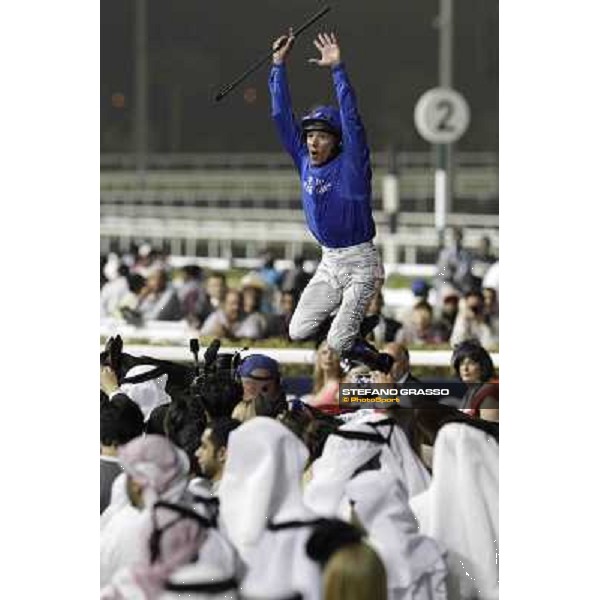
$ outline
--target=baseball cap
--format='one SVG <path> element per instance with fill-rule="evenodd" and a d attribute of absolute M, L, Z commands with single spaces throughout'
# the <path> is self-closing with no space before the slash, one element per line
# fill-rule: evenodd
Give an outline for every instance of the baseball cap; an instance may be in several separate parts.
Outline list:
<path fill-rule="evenodd" d="M 429 284 L 423 279 L 415 279 L 412 283 L 411 287 L 412 293 L 416 296 L 426 296 L 430 288 Z"/>
<path fill-rule="evenodd" d="M 262 369 L 267 370 L 272 377 L 280 377 L 279 365 L 277 361 L 263 354 L 254 354 L 248 356 L 243 360 L 238 368 L 238 373 L 240 377 L 252 377 L 251 374 L 255 369 Z"/>

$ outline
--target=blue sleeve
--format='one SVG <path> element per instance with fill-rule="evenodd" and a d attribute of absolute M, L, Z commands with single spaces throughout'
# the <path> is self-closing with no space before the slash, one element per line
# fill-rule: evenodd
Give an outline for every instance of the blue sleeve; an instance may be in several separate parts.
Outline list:
<path fill-rule="evenodd" d="M 291 155 L 298 170 L 301 171 L 301 161 L 303 150 L 303 142 L 300 128 L 296 122 L 292 111 L 291 100 L 285 65 L 273 65 L 270 72 L 269 82 L 269 86 L 271 97 L 271 114 L 274 121 L 280 138 L 287 152 Z"/>
<path fill-rule="evenodd" d="M 359 175 L 370 178 L 370 163 L 369 150 L 366 137 L 366 133 L 361 119 L 358 110 L 356 97 L 343 64 L 340 64 L 332 69 L 332 75 L 339 107 L 342 130 L 342 141 L 344 152 L 353 170 Z"/>

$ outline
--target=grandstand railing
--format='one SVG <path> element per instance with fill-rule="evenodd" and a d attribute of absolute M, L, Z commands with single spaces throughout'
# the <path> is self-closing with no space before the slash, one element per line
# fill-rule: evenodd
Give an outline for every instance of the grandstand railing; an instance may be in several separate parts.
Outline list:
<path fill-rule="evenodd" d="M 135 356 L 147 356 L 158 359 L 179 362 L 192 362 L 192 357 L 190 352 L 187 348 L 179 346 L 133 345 L 127 344 L 126 352 Z M 281 364 L 299 364 L 314 365 L 317 351 L 306 349 L 294 349 L 264 348 L 253 350 L 277 360 Z M 410 350 L 411 366 L 445 367 L 449 367 L 451 363 L 452 350 Z M 490 353 L 495 367 L 499 367 L 499 353 Z M 222 352 L 231 352 L 242 348 L 225 348 Z M 100 351 L 104 350 L 104 346 L 100 346 Z"/>
<path fill-rule="evenodd" d="M 147 170 L 178 169 L 238 169 L 290 168 L 291 160 L 283 151 L 272 153 L 153 153 L 146 155 L 144 164 Z M 393 163 L 400 169 L 416 166 L 430 166 L 435 163 L 435 152 L 403 152 L 377 151 L 371 153 L 371 162 L 374 168 L 384 168 Z M 101 158 L 101 170 L 136 170 L 138 166 L 138 156 L 133 153 L 102 153 Z M 456 167 L 475 166 L 498 166 L 498 152 L 463 152 L 456 153 L 454 161 Z"/>
<path fill-rule="evenodd" d="M 297 176 L 284 152 L 268 154 L 232 154 L 148 155 L 144 172 L 135 170 L 136 158 L 133 154 L 101 155 L 101 247 L 103 252 L 128 250 L 131 244 L 149 241 L 174 253 L 213 258 L 253 258 L 264 246 L 276 246 L 276 254 L 287 259 L 301 253 L 311 256 L 319 250 L 304 224 Z M 373 204 L 378 233 L 376 241 L 384 250 L 384 260 L 389 263 L 433 263 L 440 241 L 434 226 L 433 205 L 434 185 L 432 153 L 397 153 L 391 160 L 390 153 L 373 153 Z M 448 216 L 448 224 L 465 227 L 465 246 L 474 247 L 481 235 L 488 235 L 496 249 L 498 240 L 498 158 L 496 153 L 457 153 L 453 210 Z M 399 175 L 400 205 L 396 215 L 386 214 L 382 209 L 382 180 L 393 161 Z"/>

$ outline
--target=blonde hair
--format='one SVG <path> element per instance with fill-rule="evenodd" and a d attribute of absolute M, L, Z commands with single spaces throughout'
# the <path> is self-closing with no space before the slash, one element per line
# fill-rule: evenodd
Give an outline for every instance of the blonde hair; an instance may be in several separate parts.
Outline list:
<path fill-rule="evenodd" d="M 314 384 L 313 389 L 313 393 L 316 394 L 323 388 L 327 381 L 325 372 L 321 365 L 320 358 L 320 351 L 328 344 L 324 340 L 319 346 L 317 350 L 313 375 Z M 342 377 L 342 371 L 339 362 L 339 357 L 335 351 L 330 348 L 330 351 L 333 355 L 335 359 L 335 372 L 334 376 L 337 381 L 340 381 Z"/>
<path fill-rule="evenodd" d="M 368 545 L 363 542 L 346 546 L 334 553 L 325 566 L 323 573 L 323 600 L 387 600 L 387 577 L 384 565 L 377 553 Z"/>
<path fill-rule="evenodd" d="M 243 423 L 243 422 L 247 421 L 256 416 L 256 410 L 254 400 L 249 401 L 240 401 L 235 407 L 232 413 L 231 417 L 238 420 Z"/>

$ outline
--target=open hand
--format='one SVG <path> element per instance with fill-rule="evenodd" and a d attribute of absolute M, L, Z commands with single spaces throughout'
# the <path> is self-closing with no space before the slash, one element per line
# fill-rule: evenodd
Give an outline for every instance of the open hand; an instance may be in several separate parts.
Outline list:
<path fill-rule="evenodd" d="M 308 61 L 319 66 L 325 66 L 336 67 L 341 61 L 341 52 L 334 34 L 319 33 L 313 43 L 320 52 L 322 54 L 320 59 L 313 58 Z"/>
<path fill-rule="evenodd" d="M 293 34 L 293 30 L 291 27 L 287 36 L 281 36 L 274 41 L 272 47 L 274 51 L 282 41 L 287 39 L 283 46 L 277 51 L 273 52 L 273 64 L 279 65 L 284 63 L 293 45 L 295 39 Z"/>

